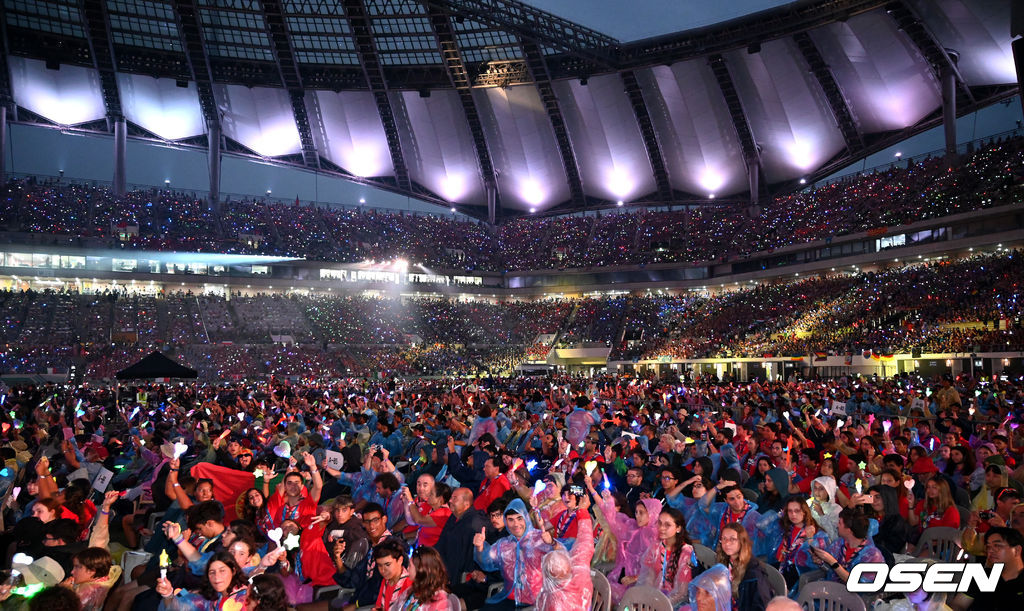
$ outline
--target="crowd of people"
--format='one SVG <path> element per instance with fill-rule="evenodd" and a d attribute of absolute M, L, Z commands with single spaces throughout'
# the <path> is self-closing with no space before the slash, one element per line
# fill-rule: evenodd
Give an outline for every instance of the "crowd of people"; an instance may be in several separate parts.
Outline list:
<path fill-rule="evenodd" d="M 175 292 L 150 294 L 124 290 L 94 294 L 60 291 L 0 292 L 0 373 L 28 374 L 66 371 L 78 364 L 90 380 L 104 380 L 154 349 L 169 351 L 182 362 L 199 370 L 203 381 L 237 380 L 302 371 L 311 376 L 436 375 L 508 374 L 528 362 L 545 362 L 552 348 L 608 346 L 610 362 L 696 358 L 769 357 L 922 353 L 1016 352 L 1024 349 L 1020 288 L 1024 281 L 1019 252 L 1005 250 L 958 259 L 907 261 L 868 273 L 852 270 L 711 291 L 649 292 L 604 297 L 542 299 L 537 301 L 284 294 L 216 296 Z"/>
<path fill-rule="evenodd" d="M 298 383 L 150 384 L 115 391 L 106 385 L 2 388 L 0 422 L 3 559 L 8 578 L 0 588 L 1 609 L 313 610 L 371 608 L 389 611 L 534 608 L 540 611 L 590 609 L 598 572 L 608 583 L 612 603 L 628 600 L 635 586 L 659 589 L 676 609 L 695 611 L 785 611 L 815 580 L 845 583 L 858 563 L 897 563 L 914 557 L 1004 565 L 994 592 L 924 593 L 861 595 L 877 609 L 1007 609 L 1024 594 L 1024 432 L 1024 379 L 997 381 L 966 376 L 928 379 L 904 376 L 736 383 L 710 379 L 649 379 L 618 376 L 375 380 L 354 377 Z"/>
<path fill-rule="evenodd" d="M 0 231 L 70 239 L 83 246 L 278 255 L 337 262 L 390 261 L 400 258 L 432 269 L 501 271 L 709 261 L 732 259 L 787 246 L 963 212 L 1024 201 L 1020 181 L 1024 174 L 1024 139 L 1017 137 L 982 144 L 953 171 L 939 158 L 926 158 L 779 197 L 753 210 L 748 204 L 726 203 L 673 211 L 623 211 L 606 215 L 515 219 L 495 227 L 445 216 L 322 207 L 308 204 L 265 201 L 228 201 L 215 214 L 203 200 L 167 190 L 141 190 L 116 199 L 108 188 L 23 179 L 9 182 L 0 203 Z"/>

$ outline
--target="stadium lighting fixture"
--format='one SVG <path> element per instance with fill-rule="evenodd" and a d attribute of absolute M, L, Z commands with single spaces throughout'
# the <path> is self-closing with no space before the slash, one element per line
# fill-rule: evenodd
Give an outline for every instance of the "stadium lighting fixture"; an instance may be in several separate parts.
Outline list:
<path fill-rule="evenodd" d="M 169 186 L 171 182 L 170 179 L 165 179 L 164 183 L 165 183 L 166 186 Z"/>
<path fill-rule="evenodd" d="M 531 214 L 536 212 L 536 208 L 532 207 L 529 210 Z"/>
<path fill-rule="evenodd" d="M 806 184 L 807 181 L 806 178 L 800 178 L 799 183 L 802 184 Z"/>
<path fill-rule="evenodd" d="M 625 204 L 624 203 L 622 200 L 618 200 L 616 203 L 617 206 L 621 207 Z"/>
<path fill-rule="evenodd" d="M 715 195 L 714 193 L 710 193 L 708 196 L 708 198 L 712 200 L 715 199 Z"/>
<path fill-rule="evenodd" d="M 607 187 L 612 193 L 619 197 L 626 197 L 632 190 L 634 185 L 628 174 L 623 170 L 619 168 L 614 168 L 608 173 L 607 180 Z"/>
<path fill-rule="evenodd" d="M 267 189 L 266 192 L 267 195 L 271 195 L 272 192 L 271 189 Z"/>
<path fill-rule="evenodd" d="M 366 203 L 366 199 L 364 198 L 360 198 L 359 201 L 360 204 L 364 204 Z"/>
<path fill-rule="evenodd" d="M 807 170 L 812 168 L 815 164 L 814 148 L 809 141 L 801 139 L 795 139 L 792 143 L 785 148 L 788 154 L 789 160 L 793 165 L 802 170 Z"/>
<path fill-rule="evenodd" d="M 902 152 L 897 151 L 895 154 L 896 159 L 897 158 L 901 158 L 902 156 Z"/>
<path fill-rule="evenodd" d="M 454 213 L 456 212 L 456 208 L 455 207 L 451 207 L 450 210 L 453 214 Z"/>

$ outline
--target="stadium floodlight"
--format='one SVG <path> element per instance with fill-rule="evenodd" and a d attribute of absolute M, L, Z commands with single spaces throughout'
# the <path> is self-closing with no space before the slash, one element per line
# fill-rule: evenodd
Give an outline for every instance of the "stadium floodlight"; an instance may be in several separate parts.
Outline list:
<path fill-rule="evenodd" d="M 366 199 L 361 197 L 359 200 L 360 205 L 361 204 L 365 204 L 366 203 Z"/>
<path fill-rule="evenodd" d="M 625 203 L 621 200 L 618 200 L 616 204 L 617 206 L 622 207 L 624 204 Z"/>
<path fill-rule="evenodd" d="M 898 151 L 895 153 L 895 157 L 897 158 L 901 158 L 902 156 L 902 152 Z"/>

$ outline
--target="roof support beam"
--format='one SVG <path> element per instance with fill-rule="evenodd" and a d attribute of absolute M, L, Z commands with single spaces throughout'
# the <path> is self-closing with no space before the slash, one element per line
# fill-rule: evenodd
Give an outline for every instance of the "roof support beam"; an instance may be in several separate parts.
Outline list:
<path fill-rule="evenodd" d="M 644 99 L 642 90 L 638 82 L 634 71 L 630 70 L 620 74 L 626 92 L 634 112 L 641 135 L 643 139 L 657 187 L 658 197 L 661 202 L 670 204 L 673 200 L 673 193 L 668 172 L 649 110 Z"/>
<path fill-rule="evenodd" d="M 482 24 L 505 30 L 527 40 L 549 47 L 592 64 L 594 68 L 613 68 L 619 43 L 616 39 L 545 11 L 515 0 L 420 0 L 432 11 L 439 8 L 452 14 L 462 15 Z"/>
<path fill-rule="evenodd" d="M 819 50 L 807 32 L 798 32 L 793 38 L 824 94 L 834 117 L 847 145 L 848 151 L 858 150 L 864 147 L 863 135 L 854 116 L 848 100 L 843 93 L 829 66 L 824 60 Z"/>
<path fill-rule="evenodd" d="M 368 86 L 373 94 L 386 136 L 393 164 L 397 185 L 403 191 L 411 194 L 413 190 L 401 144 L 394 113 L 388 93 L 387 84 L 374 39 L 370 18 L 363 0 L 342 0 L 342 4 L 352 32 L 357 52 Z"/>
<path fill-rule="evenodd" d="M 819 0 L 814 2 L 794 2 L 784 7 L 757 12 L 716 26 L 705 27 L 622 45 L 620 53 L 621 68 L 632 68 L 672 63 L 725 52 L 732 49 L 743 48 L 753 44 L 790 36 L 797 31 L 808 30 L 877 9 L 885 4 L 886 0 Z"/>
<path fill-rule="evenodd" d="M 571 203 L 582 207 L 586 202 L 577 161 L 560 106 L 554 91 L 542 50 L 536 43 L 521 38 L 521 43 L 528 67 L 551 123 L 562 160 L 570 191 Z"/>
<path fill-rule="evenodd" d="M 4 3 L 0 1 L 0 44 L 0 78 L 0 105 L 9 110 L 14 111 L 15 107 L 13 103 L 13 93 L 10 80 L 10 74 L 8 62 L 8 58 L 10 53 L 9 44 L 9 37 L 7 29 L 7 18 Z M 16 115 L 13 114 L 6 119 L 15 119 Z"/>
<path fill-rule="evenodd" d="M 314 142 L 308 114 L 305 104 L 305 93 L 281 2 L 277 0 L 262 0 L 263 15 L 271 37 L 275 59 L 281 76 L 282 84 L 288 92 L 300 138 L 304 166 L 313 169 L 320 169 L 319 158 Z"/>
<path fill-rule="evenodd" d="M 174 0 L 173 5 L 181 40 L 193 79 L 196 83 L 201 108 L 208 130 L 212 132 L 211 126 L 216 126 L 219 134 L 220 117 L 212 85 L 212 73 L 200 22 L 196 0 Z"/>
<path fill-rule="evenodd" d="M 110 129 L 113 129 L 115 123 L 123 118 L 116 75 L 116 69 L 111 38 L 109 23 L 104 0 L 81 0 L 80 6 L 85 23 L 85 31 L 94 65 L 99 75 L 101 89 Z"/>
<path fill-rule="evenodd" d="M 724 59 L 719 53 L 709 57 L 709 64 L 713 72 L 729 111 L 743 154 L 748 173 L 748 181 L 751 186 L 750 198 L 752 202 L 756 203 L 759 196 L 759 189 L 760 155 L 738 94 Z"/>
<path fill-rule="evenodd" d="M 478 110 L 472 94 L 472 85 L 461 54 L 448 13 L 437 8 L 432 4 L 428 6 L 430 22 L 450 81 L 457 92 L 473 139 L 482 179 L 488 194 L 488 206 L 490 210 L 496 207 L 491 199 L 491 189 L 495 189 L 494 196 L 497 197 L 496 188 L 497 184 L 496 175 Z"/>
<path fill-rule="evenodd" d="M 943 72 L 947 70 L 953 74 L 961 91 L 971 105 L 975 103 L 975 98 L 968 85 L 957 67 L 956 60 L 949 51 L 942 46 L 917 13 L 905 0 L 897 0 L 886 5 L 887 12 L 897 25 L 919 50 L 925 58 L 932 66 L 937 80 L 941 82 Z"/>

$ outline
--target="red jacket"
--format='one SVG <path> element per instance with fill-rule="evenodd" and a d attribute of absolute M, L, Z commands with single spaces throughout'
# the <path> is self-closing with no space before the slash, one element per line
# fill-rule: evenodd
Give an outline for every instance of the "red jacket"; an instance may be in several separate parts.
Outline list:
<path fill-rule="evenodd" d="M 491 503 L 502 496 L 506 492 L 510 490 L 511 486 L 505 474 L 501 474 L 490 481 L 485 480 L 481 485 L 473 505 L 477 509 L 486 513 Z"/>

